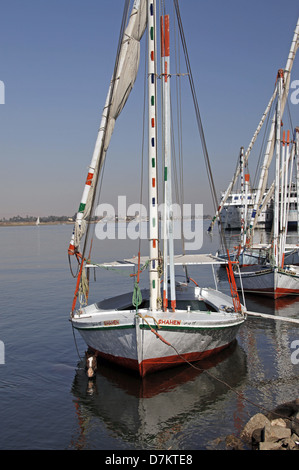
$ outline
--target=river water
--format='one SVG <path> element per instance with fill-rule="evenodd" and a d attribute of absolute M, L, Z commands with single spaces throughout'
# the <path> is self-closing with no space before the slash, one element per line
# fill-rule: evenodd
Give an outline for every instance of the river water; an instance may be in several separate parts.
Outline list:
<path fill-rule="evenodd" d="M 86 347 L 78 334 L 73 334 L 69 318 L 75 285 L 69 269 L 67 250 L 72 229 L 70 225 L 1 227 L 1 283 L 0 344 L 4 353 L 0 358 L 0 450 L 46 449 L 55 450 L 77 449 L 120 450 L 208 450 L 225 448 L 225 437 L 230 434 L 238 435 L 250 417 L 262 409 L 273 409 L 276 405 L 298 397 L 299 356 L 295 347 L 299 339 L 299 326 L 287 322 L 249 317 L 240 332 L 233 346 L 200 366 L 208 372 L 185 366 L 151 375 L 143 381 L 131 373 L 100 362 L 95 381 L 89 382 L 85 375 L 82 360 Z M 91 287 L 91 301 L 132 290 L 133 280 L 124 274 L 100 270 Z M 275 303 L 269 299 L 246 296 L 247 309 L 276 315 L 299 318 L 299 298 L 287 298 Z M 134 255 L 139 250 L 136 241 L 124 240 L 110 240 L 104 244 L 96 239 L 97 261 L 120 259 Z M 204 233 L 202 253 L 215 252 L 220 244 L 216 234 L 212 240 Z M 204 268 L 200 274 L 192 273 L 198 283 L 213 286 L 213 275 Z M 218 271 L 217 276 L 221 283 L 222 273 Z"/>

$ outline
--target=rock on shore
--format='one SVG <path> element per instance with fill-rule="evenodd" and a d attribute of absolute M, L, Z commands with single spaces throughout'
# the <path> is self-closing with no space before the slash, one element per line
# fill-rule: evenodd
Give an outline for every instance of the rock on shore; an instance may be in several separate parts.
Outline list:
<path fill-rule="evenodd" d="M 244 445 L 254 450 L 299 450 L 299 399 L 282 404 L 277 407 L 272 411 L 266 414 L 258 413 L 251 418 L 245 426 L 239 438 L 232 436 L 227 436 L 226 441 L 227 448 L 238 450 L 244 449 Z"/>

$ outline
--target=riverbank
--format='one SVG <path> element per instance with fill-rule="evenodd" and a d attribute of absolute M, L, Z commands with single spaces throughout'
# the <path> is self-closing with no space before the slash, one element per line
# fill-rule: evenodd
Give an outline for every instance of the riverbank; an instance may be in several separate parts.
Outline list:
<path fill-rule="evenodd" d="M 75 223 L 72 221 L 61 221 L 45 222 L 41 222 L 37 225 L 36 224 L 36 222 L 9 222 L 11 221 L 3 222 L 1 220 L 0 225 L 0 227 L 22 226 L 41 226 L 46 225 L 46 226 L 53 225 L 72 225 Z"/>

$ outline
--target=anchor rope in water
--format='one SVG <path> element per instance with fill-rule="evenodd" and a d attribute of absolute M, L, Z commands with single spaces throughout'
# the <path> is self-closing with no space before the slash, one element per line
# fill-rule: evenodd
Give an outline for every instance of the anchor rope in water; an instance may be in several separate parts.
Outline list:
<path fill-rule="evenodd" d="M 208 375 L 215 380 L 226 386 L 230 390 L 236 394 L 241 400 L 246 402 L 267 413 L 269 413 L 272 411 L 260 405 L 245 397 L 239 392 L 231 386 L 225 381 L 216 377 L 216 376 L 207 370 L 193 364 L 180 354 L 178 350 L 172 344 L 167 341 L 155 330 L 154 330 L 146 319 L 147 318 L 152 318 L 156 324 L 157 328 L 161 328 L 156 319 L 152 316 L 144 315 L 137 313 L 138 316 L 146 322 L 151 332 L 155 334 L 156 337 L 165 344 L 173 349 L 178 356 L 187 364 L 194 369 L 199 371 Z M 133 296 L 132 303 L 136 308 L 136 313 L 138 308 L 142 301 L 142 297 L 141 292 L 139 286 L 139 274 L 148 267 L 149 259 L 142 267 L 138 267 L 138 274 L 130 274 L 130 276 L 138 276 L 134 286 Z M 299 420 L 295 418 L 291 418 L 284 416 L 277 412 L 275 412 L 276 415 L 295 423 L 299 424 Z M 123 273 L 122 271 L 115 268 L 109 267 L 103 265 L 92 263 L 96 266 L 109 270 L 109 269 Z M 74 333 L 74 328 L 72 328 L 76 347 L 78 356 L 80 360 L 82 359 L 79 354 L 79 353 Z"/>
<path fill-rule="evenodd" d="M 78 357 L 80 361 L 83 359 L 80 355 L 78 347 L 77 342 L 75 335 L 75 331 L 73 330 L 75 330 L 73 325 L 72 323 L 72 327 L 73 337 L 76 349 Z"/>
<path fill-rule="evenodd" d="M 181 359 L 192 368 L 208 375 L 213 379 L 219 382 L 224 385 L 230 390 L 236 394 L 241 400 L 246 402 L 267 413 L 272 413 L 282 418 L 290 421 L 294 423 L 299 424 L 299 420 L 293 417 L 294 418 L 287 417 L 277 412 L 274 412 L 260 405 L 245 397 L 225 381 L 223 381 L 207 370 L 193 364 L 181 355 L 173 345 L 167 341 L 156 331 L 150 325 L 146 318 L 152 318 L 156 324 L 157 328 L 161 328 L 157 321 L 153 316 L 147 315 L 143 315 L 139 313 L 137 315 L 144 320 L 147 324 L 151 332 L 154 333 L 157 338 L 167 345 L 172 348 Z M 80 356 L 75 336 L 74 328 L 72 324 L 73 336 L 79 360 L 82 360 L 82 357 Z"/>
<path fill-rule="evenodd" d="M 210 376 L 212 378 L 224 385 L 230 390 L 236 394 L 242 401 L 245 401 L 250 404 L 267 413 L 273 413 L 278 416 L 288 420 L 294 423 L 299 424 L 299 419 L 287 417 L 277 412 L 273 412 L 270 410 L 260 405 L 245 397 L 239 392 L 231 386 L 225 381 L 216 377 L 216 376 L 207 370 L 193 364 L 180 354 L 176 348 L 153 329 L 141 314 L 137 314 L 145 320 L 149 327 L 151 332 L 153 332 L 159 340 L 160 340 L 164 343 L 172 348 L 180 358 L 190 366 L 195 369 Z"/>

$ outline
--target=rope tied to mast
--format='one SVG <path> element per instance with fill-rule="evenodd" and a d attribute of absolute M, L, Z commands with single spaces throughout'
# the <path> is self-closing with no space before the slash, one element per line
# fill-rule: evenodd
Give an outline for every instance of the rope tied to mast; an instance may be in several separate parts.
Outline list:
<path fill-rule="evenodd" d="M 132 303 L 135 308 L 136 308 L 136 313 L 138 310 L 139 305 L 142 303 L 142 294 L 139 285 L 139 281 L 138 283 L 136 279 L 134 286 L 133 294 L 132 299 Z"/>

